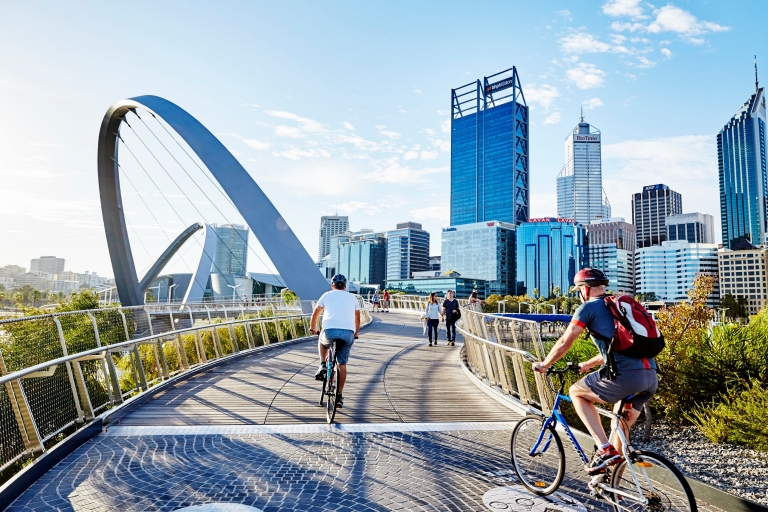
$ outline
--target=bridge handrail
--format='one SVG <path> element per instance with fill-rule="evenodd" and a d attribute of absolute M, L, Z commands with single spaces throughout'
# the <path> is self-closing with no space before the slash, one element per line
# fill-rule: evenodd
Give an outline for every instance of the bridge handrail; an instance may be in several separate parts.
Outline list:
<path fill-rule="evenodd" d="M 521 407 L 533 412 L 550 412 L 554 399 L 554 395 L 551 378 L 533 371 L 529 363 L 543 360 L 546 355 L 539 328 L 539 324 L 535 321 L 501 316 L 482 312 L 477 305 L 468 305 L 461 308 L 462 316 L 456 328 L 464 340 L 467 367 L 484 383 L 519 403 Z"/>

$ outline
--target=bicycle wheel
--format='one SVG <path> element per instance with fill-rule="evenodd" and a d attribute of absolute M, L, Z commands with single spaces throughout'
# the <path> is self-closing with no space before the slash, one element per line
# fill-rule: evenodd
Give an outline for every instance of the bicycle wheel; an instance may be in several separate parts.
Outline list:
<path fill-rule="evenodd" d="M 326 409 L 327 423 L 332 424 L 334 420 L 336 412 L 336 400 L 338 385 L 338 365 L 334 362 L 332 367 L 331 376 L 327 386 L 327 400 Z"/>
<path fill-rule="evenodd" d="M 631 494 L 637 494 L 637 486 L 632 475 L 633 470 L 645 498 L 649 500 L 649 505 L 644 505 L 612 492 L 611 499 L 615 511 L 650 511 L 654 512 L 675 511 L 696 512 L 697 508 L 695 498 L 687 481 L 680 471 L 668 460 L 662 456 L 651 452 L 638 450 L 633 452 L 631 470 L 626 460 L 622 460 L 612 471 L 611 480 L 611 487 Z"/>
<path fill-rule="evenodd" d="M 527 416 L 519 421 L 513 430 L 511 438 L 511 457 L 514 470 L 523 485 L 532 492 L 541 495 L 548 495 L 555 491 L 562 482 L 565 471 L 565 456 L 562 443 L 554 428 L 548 429 L 544 434 L 542 441 L 533 457 L 530 453 L 537 441 L 543 427 L 544 422 L 539 416 Z"/>

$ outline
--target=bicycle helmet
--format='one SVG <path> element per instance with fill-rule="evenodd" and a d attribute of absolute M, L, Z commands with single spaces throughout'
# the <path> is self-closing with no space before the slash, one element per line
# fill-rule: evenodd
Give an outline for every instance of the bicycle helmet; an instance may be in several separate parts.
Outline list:
<path fill-rule="evenodd" d="M 574 277 L 574 285 L 579 286 L 585 285 L 590 287 L 594 286 L 609 285 L 609 278 L 599 269 L 589 268 L 584 268 L 578 272 Z"/>
<path fill-rule="evenodd" d="M 344 275 L 340 274 L 337 274 L 333 276 L 332 281 L 332 285 L 335 287 L 345 287 L 347 283 L 347 279 Z"/>

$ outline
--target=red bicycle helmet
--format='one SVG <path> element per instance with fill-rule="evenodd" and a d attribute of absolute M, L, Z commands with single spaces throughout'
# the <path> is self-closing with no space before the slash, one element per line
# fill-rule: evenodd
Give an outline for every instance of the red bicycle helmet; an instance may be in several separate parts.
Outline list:
<path fill-rule="evenodd" d="M 599 269 L 589 268 L 584 268 L 578 272 L 574 277 L 574 285 L 579 286 L 585 285 L 590 287 L 594 286 L 609 285 L 609 278 Z"/>

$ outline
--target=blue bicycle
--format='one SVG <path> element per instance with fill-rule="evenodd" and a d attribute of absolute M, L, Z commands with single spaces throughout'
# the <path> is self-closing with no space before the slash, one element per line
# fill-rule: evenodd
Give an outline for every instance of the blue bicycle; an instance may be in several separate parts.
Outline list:
<path fill-rule="evenodd" d="M 610 501 L 616 511 L 676 511 L 697 512 L 695 499 L 688 483 L 680 471 L 669 461 L 660 455 L 646 451 L 633 449 L 627 440 L 626 417 L 627 402 L 634 396 L 630 395 L 621 401 L 613 412 L 598 409 L 601 415 L 612 418 L 611 440 L 616 436 L 621 440 L 623 460 L 604 473 L 592 476 L 588 486 L 593 496 Z M 530 415 L 519 421 L 512 432 L 511 443 L 511 456 L 514 470 L 523 485 L 532 492 L 541 495 L 547 495 L 557 490 L 565 477 L 566 463 L 563 445 L 557 430 L 564 431 L 584 465 L 590 461 L 577 441 L 560 410 L 560 403 L 572 400 L 563 393 L 565 384 L 564 376 L 570 372 L 579 372 L 578 367 L 569 362 L 567 368 L 560 370 L 549 368 L 546 374 L 558 377 L 559 383 L 552 413 L 549 417 Z"/>

